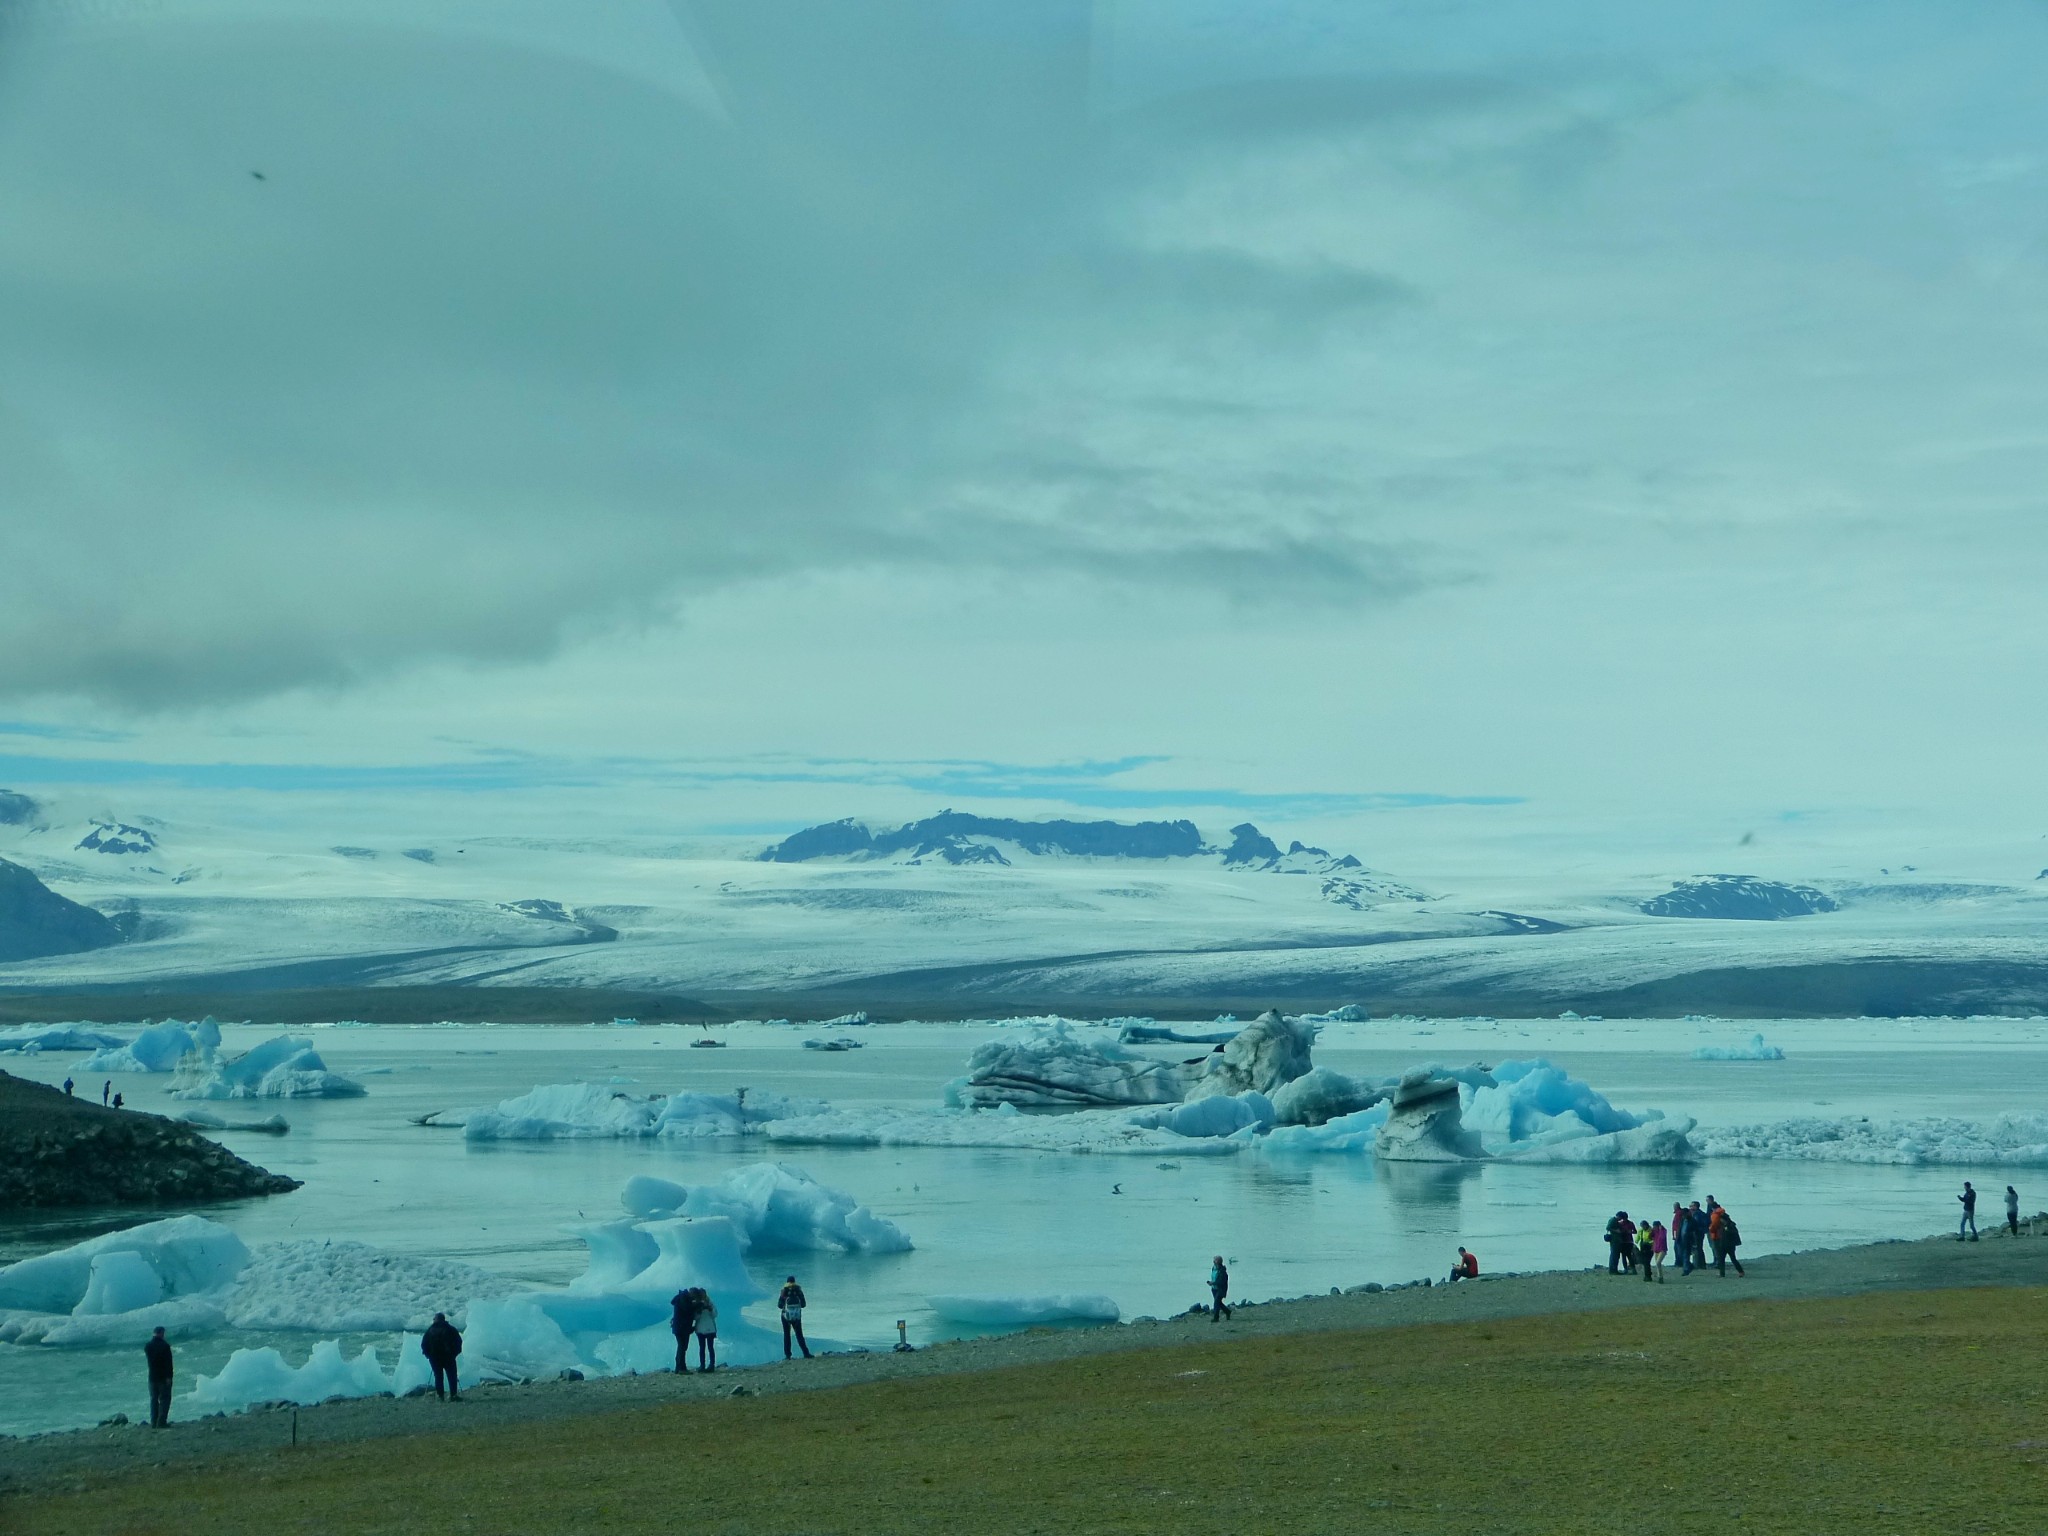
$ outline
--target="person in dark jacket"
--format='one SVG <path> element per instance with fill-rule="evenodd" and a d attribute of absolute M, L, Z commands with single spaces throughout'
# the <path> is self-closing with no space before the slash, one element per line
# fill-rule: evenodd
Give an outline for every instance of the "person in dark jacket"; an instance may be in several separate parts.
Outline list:
<path fill-rule="evenodd" d="M 807 1302 L 804 1292 L 792 1273 L 779 1294 L 777 1304 L 782 1326 L 785 1360 L 790 1359 L 792 1337 L 806 1359 L 812 1358 L 803 1330 L 802 1314 Z"/>
<path fill-rule="evenodd" d="M 168 1427 L 174 1375 L 173 1351 L 167 1340 L 164 1327 L 156 1327 L 144 1347 L 148 1371 L 149 1395 L 149 1423 L 152 1428 Z"/>
<path fill-rule="evenodd" d="M 420 1347 L 432 1370 L 436 1396 L 445 1400 L 460 1401 L 457 1362 L 463 1346 L 461 1333 L 446 1319 L 445 1314 L 437 1312 L 422 1336 Z"/>
<path fill-rule="evenodd" d="M 107 1106 L 110 1101 L 111 1091 L 111 1080 L 108 1079 L 103 1082 L 102 1095 L 102 1102 L 103 1106 Z"/>
<path fill-rule="evenodd" d="M 67 1076 L 63 1083 L 63 1090 L 66 1096 L 72 1096 L 74 1091 L 74 1081 L 71 1077 Z"/>
<path fill-rule="evenodd" d="M 1966 1231 L 1970 1241 L 1979 1240 L 1974 1212 L 1976 1206 L 1977 1194 L 1971 1182 L 1966 1180 L 1963 1187 L 1963 1193 L 1957 1197 L 1962 1204 L 1962 1215 L 1957 1240 L 1962 1242 Z"/>
<path fill-rule="evenodd" d="M 716 1370 L 717 1311 L 714 1300 L 704 1288 L 697 1286 L 694 1290 L 695 1304 L 693 1324 L 698 1346 L 698 1365 L 701 1373 Z"/>
<path fill-rule="evenodd" d="M 117 1092 L 113 1095 L 112 1108 L 116 1110 L 121 1110 L 124 1106 L 123 1093 Z"/>
<path fill-rule="evenodd" d="M 2016 1238 L 2019 1234 L 2019 1198 L 2015 1186 L 2009 1184 L 2005 1192 L 2005 1201 L 2006 1219 L 2010 1235 Z"/>
<path fill-rule="evenodd" d="M 1625 1211 L 1618 1211 L 1607 1225 L 1604 1236 L 1609 1249 L 1609 1275 L 1620 1273 L 1626 1268 L 1632 1273 L 1633 1259 L 1634 1228 Z"/>
<path fill-rule="evenodd" d="M 688 1353 L 690 1342 L 693 1337 L 696 1308 L 696 1293 L 694 1288 L 685 1288 L 672 1297 L 671 1304 L 672 1309 L 671 1330 L 676 1340 L 676 1373 L 689 1374 Z"/>
<path fill-rule="evenodd" d="M 1229 1273 L 1222 1255 L 1215 1255 L 1212 1261 L 1212 1267 L 1208 1277 L 1208 1286 L 1212 1295 L 1211 1317 L 1212 1324 L 1223 1318 L 1231 1315 L 1231 1310 L 1226 1303 L 1229 1287 Z"/>

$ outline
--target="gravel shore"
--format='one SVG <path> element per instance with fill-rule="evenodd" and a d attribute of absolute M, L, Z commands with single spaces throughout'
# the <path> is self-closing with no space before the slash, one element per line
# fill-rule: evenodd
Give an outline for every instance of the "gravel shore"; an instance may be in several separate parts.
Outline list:
<path fill-rule="evenodd" d="M 1214 1325 L 1203 1315 L 1085 1329 L 1039 1329 L 1007 1336 L 940 1344 L 905 1353 L 846 1354 L 700 1376 L 661 1375 L 473 1387 L 458 1405 L 423 1399 L 369 1398 L 186 1422 L 156 1433 L 135 1424 L 0 1441 L 0 1494 L 52 1487 L 86 1488 L 164 1465 L 233 1457 L 290 1443 L 309 1444 L 480 1430 L 537 1420 L 606 1413 L 683 1400 L 828 1389 L 856 1383 L 1030 1366 L 1079 1356 L 1151 1348 L 1225 1336 L 1357 1331 L 1647 1306 L 1734 1305 L 1746 1300 L 2048 1284 L 2048 1237 L 1987 1235 L 1982 1243 L 1958 1244 L 1950 1236 L 1745 1259 L 1747 1278 L 1702 1272 L 1653 1284 L 1595 1269 L 1487 1277 L 1475 1282 L 1238 1304 L 1232 1321 Z"/>

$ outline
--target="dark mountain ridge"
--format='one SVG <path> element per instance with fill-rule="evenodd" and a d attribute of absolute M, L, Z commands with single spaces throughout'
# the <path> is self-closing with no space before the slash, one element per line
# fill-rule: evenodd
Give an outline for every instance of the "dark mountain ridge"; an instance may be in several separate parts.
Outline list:
<path fill-rule="evenodd" d="M 881 832 L 852 817 L 807 828 L 764 850 L 758 857 L 765 862 L 796 863 L 824 859 L 877 859 L 901 857 L 912 864 L 932 857 L 953 865 L 1006 865 L 1011 862 L 997 843 L 1006 843 L 1033 855 L 1154 860 L 1220 855 L 1224 867 L 1238 869 L 1299 869 L 1302 873 L 1363 868 L 1354 856 L 1335 857 L 1295 840 L 1285 852 L 1250 822 L 1231 828 L 1232 842 L 1220 847 L 1206 843 L 1195 823 L 1185 820 L 1128 823 L 1055 819 L 1030 821 L 948 811 Z"/>

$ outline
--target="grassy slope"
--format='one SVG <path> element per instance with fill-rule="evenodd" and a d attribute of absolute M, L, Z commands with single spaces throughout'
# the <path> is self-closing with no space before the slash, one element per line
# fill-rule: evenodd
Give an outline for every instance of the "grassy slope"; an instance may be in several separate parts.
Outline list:
<path fill-rule="evenodd" d="M 254 1533 L 444 1529 L 484 1532 L 688 1530 L 694 1533 L 995 1532 L 1588 1532 L 1597 1530 L 1830 1532 L 2033 1531 L 2048 1529 L 2048 1436 L 2036 1363 L 2048 1291 L 1992 1289 L 1529 1318 L 1343 1334 L 1253 1338 L 1079 1359 L 1049 1366 L 669 1407 L 492 1431 L 302 1449 L 0 1503 L 0 1530 Z"/>

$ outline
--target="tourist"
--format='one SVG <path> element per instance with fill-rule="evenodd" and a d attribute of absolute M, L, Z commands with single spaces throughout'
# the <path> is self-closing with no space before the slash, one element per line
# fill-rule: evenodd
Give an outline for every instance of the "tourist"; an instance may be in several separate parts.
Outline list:
<path fill-rule="evenodd" d="M 1706 1265 L 1705 1247 L 1708 1235 L 1709 1219 L 1698 1201 L 1692 1201 L 1687 1211 L 1689 1270 L 1703 1269 Z"/>
<path fill-rule="evenodd" d="M 112 1104 L 112 1108 L 116 1110 L 122 1109 L 124 1104 L 123 1094 L 117 1092 L 113 1095 Z"/>
<path fill-rule="evenodd" d="M 446 1318 L 444 1313 L 437 1312 L 421 1338 L 420 1350 L 431 1366 L 435 1395 L 443 1400 L 460 1401 L 457 1362 L 463 1346 L 462 1335 Z"/>
<path fill-rule="evenodd" d="M 1977 1198 L 1977 1193 L 1970 1181 L 1965 1180 L 1963 1188 L 1963 1193 L 1957 1197 L 1962 1204 L 1962 1215 L 1957 1240 L 1962 1242 L 1967 1231 L 1969 1241 L 1977 1241 L 1978 1235 L 1974 1214 Z"/>
<path fill-rule="evenodd" d="M 1645 1283 L 1650 1283 L 1655 1279 L 1653 1262 L 1654 1254 L 1654 1231 L 1650 1221 L 1644 1220 L 1638 1224 L 1635 1234 L 1635 1250 L 1638 1267 Z"/>
<path fill-rule="evenodd" d="M 804 1292 L 792 1273 L 778 1296 L 778 1310 L 781 1318 L 785 1360 L 790 1359 L 792 1337 L 806 1359 L 812 1358 L 803 1330 L 802 1314 L 807 1302 Z"/>
<path fill-rule="evenodd" d="M 111 1092 L 111 1080 L 109 1079 L 103 1082 L 102 1095 L 102 1102 L 104 1107 L 109 1104 Z"/>
<path fill-rule="evenodd" d="M 2019 1236 L 2019 1199 L 2015 1186 L 2008 1184 L 2005 1194 L 2006 1219 L 2010 1235 L 2014 1237 Z"/>
<path fill-rule="evenodd" d="M 1213 1257 L 1211 1270 L 1208 1277 L 1208 1286 L 1212 1296 L 1212 1305 L 1210 1311 L 1212 1324 L 1223 1318 L 1231 1315 L 1231 1310 L 1225 1303 L 1229 1288 L 1229 1273 L 1223 1257 L 1219 1254 Z"/>
<path fill-rule="evenodd" d="M 1652 1249 L 1655 1265 L 1657 1282 L 1662 1284 L 1664 1277 L 1663 1271 L 1667 1259 L 1669 1244 L 1669 1236 L 1664 1223 L 1660 1220 L 1652 1224 Z"/>
<path fill-rule="evenodd" d="M 689 1374 L 688 1358 L 689 1344 L 694 1335 L 694 1323 L 696 1307 L 696 1294 L 694 1288 L 684 1288 L 672 1298 L 671 1330 L 676 1340 L 676 1360 L 675 1371 L 680 1374 Z"/>
<path fill-rule="evenodd" d="M 1462 1279 L 1476 1279 L 1479 1273 L 1478 1260 L 1461 1244 L 1458 1248 L 1458 1257 L 1454 1262 L 1449 1277 L 1450 1282 L 1456 1282 Z"/>
<path fill-rule="evenodd" d="M 66 1096 L 72 1096 L 74 1089 L 74 1081 L 71 1077 L 67 1076 L 63 1083 L 63 1090 Z"/>
<path fill-rule="evenodd" d="M 165 1336 L 165 1328 L 158 1326 L 144 1346 L 149 1381 L 149 1423 L 152 1428 L 168 1427 L 174 1372 L 173 1351 Z"/>
<path fill-rule="evenodd" d="M 1606 1226 L 1605 1237 L 1609 1250 L 1609 1275 L 1621 1273 L 1624 1268 L 1632 1269 L 1632 1239 L 1633 1227 L 1625 1211 L 1618 1211 Z"/>
<path fill-rule="evenodd" d="M 1716 1204 L 1709 1220 L 1709 1235 L 1718 1274 L 1725 1278 L 1727 1265 L 1732 1262 L 1739 1277 L 1747 1275 L 1736 1252 L 1741 1240 L 1739 1229 L 1725 1208 Z"/>
<path fill-rule="evenodd" d="M 709 1372 L 716 1369 L 717 1311 L 713 1300 L 704 1288 L 699 1287 L 695 1289 L 696 1303 L 693 1325 L 698 1345 L 700 1371 Z"/>

